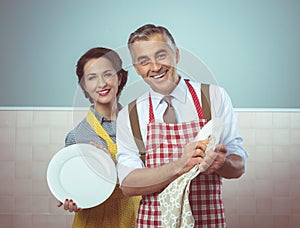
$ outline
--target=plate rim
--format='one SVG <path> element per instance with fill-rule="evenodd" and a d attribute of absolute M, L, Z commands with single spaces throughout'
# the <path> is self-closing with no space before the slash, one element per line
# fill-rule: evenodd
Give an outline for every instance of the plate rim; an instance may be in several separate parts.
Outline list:
<path fill-rule="evenodd" d="M 106 152 L 90 144 L 79 143 L 77 144 L 73 144 L 69 146 L 61 148 L 60 150 L 55 153 L 48 164 L 47 171 L 47 181 L 48 187 L 53 196 L 59 201 L 64 202 L 65 198 L 61 192 L 64 192 L 64 189 L 60 192 L 57 191 L 57 188 L 62 188 L 62 186 L 57 187 L 56 188 L 52 182 L 54 178 L 59 179 L 59 176 L 55 177 L 51 177 L 52 173 L 59 173 L 65 163 L 73 158 L 82 156 L 80 148 L 86 148 L 95 152 L 94 154 L 100 157 L 97 158 L 104 158 L 110 163 L 109 166 L 114 166 L 114 169 L 112 169 L 112 177 L 115 179 L 109 179 L 109 183 L 113 186 L 109 194 L 107 193 L 108 197 L 103 197 L 106 199 L 99 200 L 95 200 L 93 204 L 92 203 L 88 204 L 81 203 L 82 205 L 76 202 L 80 208 L 90 208 L 98 205 L 106 201 L 110 196 L 113 192 L 116 186 L 117 182 L 117 173 L 114 161 L 112 159 Z M 61 166 L 57 166 L 58 162 L 61 158 Z M 91 172 L 93 172 L 92 168 L 90 167 Z M 60 171 L 53 171 L 54 169 Z M 101 177 L 105 180 L 106 178 Z"/>

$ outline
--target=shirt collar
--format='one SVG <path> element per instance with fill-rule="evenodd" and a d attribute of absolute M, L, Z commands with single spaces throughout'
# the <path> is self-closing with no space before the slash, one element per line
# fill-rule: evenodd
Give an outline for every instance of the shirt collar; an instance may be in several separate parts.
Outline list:
<path fill-rule="evenodd" d="M 171 93 L 170 95 L 172 96 L 181 103 L 185 103 L 186 102 L 187 94 L 187 87 L 185 81 L 180 77 L 179 83 L 178 84 Z M 156 110 L 161 103 L 164 96 L 164 95 L 154 91 L 151 87 L 150 89 L 150 93 L 152 101 L 153 109 Z"/>
<path fill-rule="evenodd" d="M 90 107 L 91 111 L 92 111 L 99 122 L 101 124 L 104 122 L 111 122 L 113 121 L 109 120 L 106 118 L 100 113 L 95 110 L 94 105 L 93 105 Z"/>

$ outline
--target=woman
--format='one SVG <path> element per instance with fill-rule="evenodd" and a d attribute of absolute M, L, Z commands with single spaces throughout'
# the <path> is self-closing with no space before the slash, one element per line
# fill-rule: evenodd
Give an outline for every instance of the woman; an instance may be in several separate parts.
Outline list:
<path fill-rule="evenodd" d="M 77 64 L 76 71 L 78 78 L 78 82 L 83 90 L 85 95 L 92 104 L 86 118 L 81 121 L 67 136 L 65 142 L 66 146 L 78 143 L 90 143 L 90 142 L 110 154 L 114 161 L 116 162 L 115 156 L 117 151 L 116 143 L 115 122 L 120 106 L 118 103 L 118 99 L 127 81 L 127 72 L 122 67 L 122 62 L 117 53 L 110 49 L 98 47 L 99 48 L 93 48 L 86 52 L 79 60 Z M 117 186 L 111 196 L 104 202 L 96 207 L 88 209 L 80 209 L 72 199 L 66 199 L 64 203 L 59 202 L 58 206 L 64 205 L 64 209 L 72 212 L 76 212 L 72 228 L 81 227 L 135 227 L 135 223 L 137 212 L 139 205 L 140 197 L 133 197 L 129 198 L 124 196 L 118 185 Z"/>

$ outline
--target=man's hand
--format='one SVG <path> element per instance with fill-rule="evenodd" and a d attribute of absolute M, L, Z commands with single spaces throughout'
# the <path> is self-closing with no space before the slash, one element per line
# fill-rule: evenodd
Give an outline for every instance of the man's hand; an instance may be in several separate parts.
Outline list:
<path fill-rule="evenodd" d="M 178 175 L 181 175 L 187 172 L 191 169 L 196 165 L 202 162 L 204 155 L 205 157 L 205 152 L 207 145 L 209 142 L 208 138 L 207 140 L 202 140 L 195 142 L 191 142 L 185 145 L 184 150 L 182 156 L 178 159 L 178 163 L 180 168 L 178 171 Z"/>
<path fill-rule="evenodd" d="M 207 175 L 215 172 L 220 169 L 223 165 L 226 159 L 226 154 L 227 150 L 225 146 L 222 144 L 217 144 L 215 150 L 212 150 L 212 149 L 207 152 L 202 162 L 200 163 L 199 168 L 202 173 Z"/>

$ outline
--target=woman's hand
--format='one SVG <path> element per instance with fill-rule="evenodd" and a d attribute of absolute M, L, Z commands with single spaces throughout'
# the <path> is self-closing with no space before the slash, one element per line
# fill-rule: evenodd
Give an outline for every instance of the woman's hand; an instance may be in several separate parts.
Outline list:
<path fill-rule="evenodd" d="M 90 141 L 90 144 L 94 146 L 99 149 L 103 150 L 105 152 L 110 156 L 111 156 L 111 154 L 109 150 L 105 147 L 101 145 L 94 142 L 95 141 Z"/>
<path fill-rule="evenodd" d="M 66 199 L 64 203 L 63 203 L 59 201 L 58 200 L 57 207 L 61 207 L 62 205 L 64 206 L 64 210 L 68 210 L 70 212 L 78 212 L 82 210 L 81 208 L 77 207 L 76 203 L 71 199 L 70 200 Z"/>

